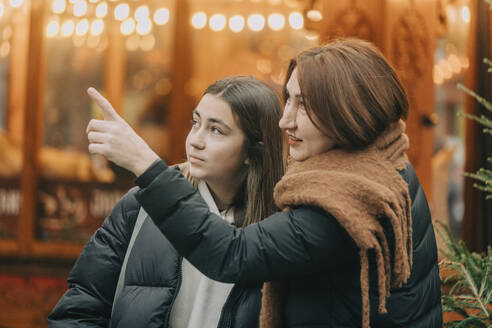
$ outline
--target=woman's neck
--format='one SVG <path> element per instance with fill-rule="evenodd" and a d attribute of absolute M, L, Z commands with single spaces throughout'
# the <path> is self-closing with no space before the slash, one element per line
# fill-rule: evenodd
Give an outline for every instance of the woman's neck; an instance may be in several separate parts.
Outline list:
<path fill-rule="evenodd" d="M 219 211 L 230 208 L 232 204 L 239 185 L 239 183 L 231 183 L 231 181 L 226 182 L 210 181 L 206 181 L 209 188 L 211 194 L 216 204 Z"/>

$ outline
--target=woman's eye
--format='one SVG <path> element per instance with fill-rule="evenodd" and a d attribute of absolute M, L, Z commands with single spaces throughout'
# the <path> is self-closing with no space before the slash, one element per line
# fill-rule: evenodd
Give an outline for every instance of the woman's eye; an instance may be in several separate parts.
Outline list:
<path fill-rule="evenodd" d="M 198 120 L 194 119 L 192 119 L 191 118 L 190 123 L 193 129 L 194 128 L 195 128 L 199 126 L 199 124 Z"/>
<path fill-rule="evenodd" d="M 213 134 L 217 135 L 221 135 L 223 134 L 221 130 L 220 129 L 216 127 L 212 127 L 211 130 Z"/>
<path fill-rule="evenodd" d="M 298 105 L 298 110 L 301 111 L 305 112 L 306 108 L 305 110 L 305 104 L 304 100 L 299 100 Z"/>

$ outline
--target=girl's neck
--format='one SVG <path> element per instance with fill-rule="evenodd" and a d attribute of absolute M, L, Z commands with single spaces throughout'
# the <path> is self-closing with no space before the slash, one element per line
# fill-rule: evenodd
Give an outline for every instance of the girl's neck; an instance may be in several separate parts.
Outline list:
<path fill-rule="evenodd" d="M 231 207 L 236 193 L 239 185 L 239 183 L 231 183 L 231 181 L 226 182 L 210 181 L 206 181 L 211 194 L 220 212 Z"/>

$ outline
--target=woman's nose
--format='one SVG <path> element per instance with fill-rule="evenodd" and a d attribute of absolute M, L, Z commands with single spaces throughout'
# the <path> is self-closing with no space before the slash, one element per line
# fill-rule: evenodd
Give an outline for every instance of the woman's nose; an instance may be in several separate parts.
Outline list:
<path fill-rule="evenodd" d="M 292 129 L 296 128 L 296 112 L 295 108 L 291 105 L 287 104 L 284 109 L 283 115 L 282 116 L 279 122 L 279 127 L 283 130 Z"/>

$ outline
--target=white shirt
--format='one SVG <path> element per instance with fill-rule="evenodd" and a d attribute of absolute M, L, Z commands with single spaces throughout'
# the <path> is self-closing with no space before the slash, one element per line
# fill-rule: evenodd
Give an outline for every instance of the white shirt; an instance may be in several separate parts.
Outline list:
<path fill-rule="evenodd" d="M 193 265 L 183 258 L 182 265 L 182 278 L 181 285 L 171 310 L 170 321 L 170 328 L 177 328 L 217 327 L 220 317 L 221 311 L 234 284 L 221 283 L 210 279 L 197 270 Z M 221 214 L 205 182 L 201 181 L 198 186 L 198 190 L 209 207 L 210 211 L 221 216 L 231 224 L 234 222 L 233 211 L 231 210 Z"/>

